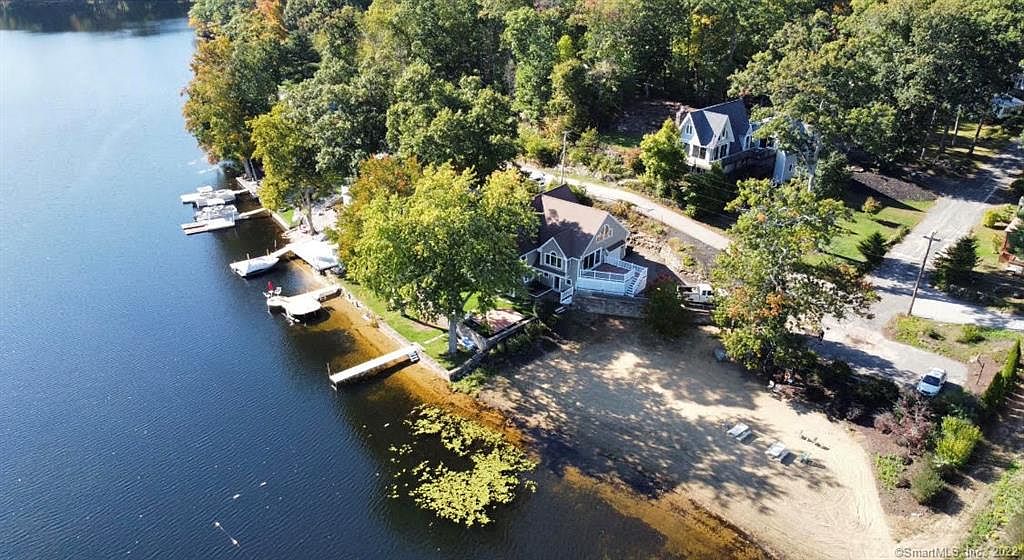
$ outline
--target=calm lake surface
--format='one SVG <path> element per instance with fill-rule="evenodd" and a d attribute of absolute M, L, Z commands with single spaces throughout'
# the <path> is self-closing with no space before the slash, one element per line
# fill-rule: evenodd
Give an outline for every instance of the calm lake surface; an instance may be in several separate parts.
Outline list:
<path fill-rule="evenodd" d="M 190 558 L 646 558 L 663 555 L 661 537 L 639 521 L 620 515 L 595 496 L 573 489 L 543 467 L 533 475 L 540 490 L 498 510 L 494 525 L 466 530 L 437 519 L 403 499 L 387 499 L 390 470 L 388 447 L 407 441 L 401 421 L 417 403 L 390 385 L 377 381 L 335 394 L 325 381 L 324 362 L 339 366 L 359 362 L 368 353 L 343 331 L 290 327 L 279 317 L 266 314 L 261 291 L 268 279 L 290 291 L 301 289 L 303 277 L 291 266 L 250 282 L 234 276 L 226 264 L 272 246 L 277 233 L 271 222 L 261 219 L 229 231 L 186 237 L 178 227 L 192 216 L 177 195 L 222 180 L 183 128 L 180 91 L 187 82 L 194 37 L 181 17 L 112 29 L 109 24 L 70 26 L 104 31 L 61 31 L 60 21 L 41 24 L 6 16 L 0 36 L 0 397 L 0 559 Z"/>

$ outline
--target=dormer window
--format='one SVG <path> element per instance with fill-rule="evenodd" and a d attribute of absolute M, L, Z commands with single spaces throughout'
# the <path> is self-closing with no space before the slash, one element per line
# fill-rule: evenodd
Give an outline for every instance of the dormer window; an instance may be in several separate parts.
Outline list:
<path fill-rule="evenodd" d="M 563 259 L 556 253 L 552 251 L 544 254 L 544 264 L 550 267 L 561 270 L 563 267 Z"/>

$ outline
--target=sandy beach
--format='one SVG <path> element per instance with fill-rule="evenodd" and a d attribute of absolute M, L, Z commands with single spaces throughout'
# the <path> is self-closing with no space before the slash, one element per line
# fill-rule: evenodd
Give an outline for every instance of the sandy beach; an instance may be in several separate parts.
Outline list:
<path fill-rule="evenodd" d="M 853 434 L 820 413 L 774 398 L 756 380 L 733 365 L 716 363 L 711 357 L 716 343 L 705 330 L 692 333 L 674 344 L 652 339 L 634 322 L 595 317 L 559 349 L 494 379 L 481 394 L 481 400 L 511 416 L 541 448 L 563 456 L 565 463 L 594 478 L 622 483 L 640 496 L 667 509 L 688 507 L 691 500 L 737 526 L 777 555 L 786 557 L 851 559 L 891 557 L 895 546 L 880 502 L 868 456 Z M 752 427 L 754 435 L 741 443 L 729 438 L 725 430 L 738 421 Z M 787 446 L 793 453 L 782 463 L 771 460 L 764 452 L 776 440 Z M 813 458 L 810 465 L 801 464 L 796 457 L 805 452 Z M 821 447 L 804 440 L 801 435 L 817 439 Z"/>
<path fill-rule="evenodd" d="M 664 536 L 666 552 L 683 557 L 716 558 L 736 560 L 753 560 L 772 556 L 732 522 L 728 522 L 692 501 L 678 496 L 664 496 L 658 499 L 636 492 L 634 488 L 618 479 L 587 471 L 584 464 L 575 465 L 565 459 L 576 454 L 547 448 L 528 430 L 523 430 L 515 414 L 490 402 L 452 391 L 448 382 L 428 363 L 422 362 L 370 381 L 384 384 L 411 395 L 422 402 L 440 405 L 501 431 L 511 440 L 538 454 L 544 468 L 553 468 L 567 483 L 598 496 L 623 514 L 641 520 Z M 366 315 L 366 307 L 359 307 L 343 295 L 323 303 L 329 312 L 329 318 L 310 327 L 327 333 L 341 331 L 359 340 L 359 345 L 370 350 L 373 355 L 386 353 L 406 344 L 389 329 Z M 317 274 L 299 260 L 291 263 L 307 273 L 310 283 L 322 284 L 328 280 Z M 332 363 L 332 368 L 348 367 L 351 363 Z"/>

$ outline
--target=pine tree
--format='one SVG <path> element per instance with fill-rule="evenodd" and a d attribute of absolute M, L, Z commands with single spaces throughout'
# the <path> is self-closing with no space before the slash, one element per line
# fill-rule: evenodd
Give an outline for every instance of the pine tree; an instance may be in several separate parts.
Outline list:
<path fill-rule="evenodd" d="M 865 269 L 869 270 L 879 265 L 884 258 L 888 248 L 885 238 L 877 230 L 866 238 L 860 241 L 857 246 L 858 250 L 865 260 Z"/>
<path fill-rule="evenodd" d="M 960 238 L 936 257 L 934 264 L 935 268 L 934 279 L 936 286 L 944 290 L 955 285 L 963 286 L 970 282 L 975 266 L 980 262 L 977 250 L 978 246 L 976 238 L 971 234 Z"/>

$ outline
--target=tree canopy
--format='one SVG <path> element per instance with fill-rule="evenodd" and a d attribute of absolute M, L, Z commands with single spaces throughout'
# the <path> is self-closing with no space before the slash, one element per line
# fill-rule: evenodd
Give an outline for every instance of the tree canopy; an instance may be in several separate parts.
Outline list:
<path fill-rule="evenodd" d="M 728 354 L 749 368 L 769 372 L 796 364 L 802 345 L 798 331 L 819 332 L 823 318 L 829 315 L 841 318 L 850 313 L 864 313 L 876 297 L 868 285 L 851 266 L 827 261 L 819 265 L 808 264 L 806 257 L 817 252 L 823 252 L 832 237 L 841 230 L 843 221 L 849 218 L 849 212 L 839 201 L 818 198 L 806 189 L 792 183 L 778 187 L 765 180 L 749 180 L 739 183 L 739 195 L 728 207 L 744 211 L 729 232 L 734 242 L 717 257 L 712 276 L 713 284 L 722 295 L 713 313 L 714 320 L 723 329 L 722 340 Z"/>
<path fill-rule="evenodd" d="M 497 172 L 488 177 L 481 188 L 476 188 L 473 170 L 456 171 L 450 164 L 428 167 L 416 182 L 413 194 L 404 197 L 399 194 L 375 197 L 362 212 L 362 234 L 355 244 L 353 256 L 348 265 L 349 274 L 381 296 L 392 306 L 428 318 L 446 317 L 449 323 L 449 352 L 454 354 L 456 341 L 455 330 L 470 296 L 476 295 L 482 309 L 492 308 L 496 297 L 519 288 L 528 270 L 518 257 L 517 239 L 520 234 L 536 230 L 537 220 L 530 205 L 531 195 L 524 178 L 515 170 Z"/>

